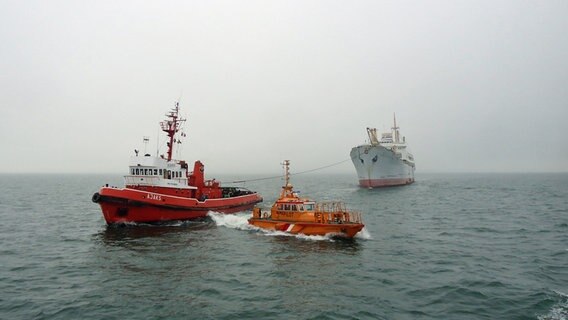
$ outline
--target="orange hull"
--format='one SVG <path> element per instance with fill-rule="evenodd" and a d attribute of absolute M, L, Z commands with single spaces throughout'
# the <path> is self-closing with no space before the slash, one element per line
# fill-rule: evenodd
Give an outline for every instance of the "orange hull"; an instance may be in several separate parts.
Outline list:
<path fill-rule="evenodd" d="M 263 229 L 287 232 L 291 234 L 297 234 L 325 236 L 329 234 L 340 237 L 347 238 L 353 238 L 357 233 L 363 229 L 364 225 L 359 223 L 332 224 L 326 223 L 298 222 L 282 221 L 267 219 L 252 218 L 248 220 L 249 224 L 250 224 Z"/>

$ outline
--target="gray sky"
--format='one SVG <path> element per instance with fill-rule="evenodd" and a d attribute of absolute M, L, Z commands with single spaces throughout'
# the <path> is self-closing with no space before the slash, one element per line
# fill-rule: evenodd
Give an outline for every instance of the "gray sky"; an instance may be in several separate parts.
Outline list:
<path fill-rule="evenodd" d="M 204 161 L 209 175 L 280 172 L 280 161 L 291 158 L 294 171 L 307 170 L 348 159 L 351 148 L 366 141 L 366 126 L 389 129 L 394 112 L 416 160 L 418 172 L 568 171 L 568 1 L 171 1 L 0 1 L 0 172 L 72 172 L 125 173 L 134 148 L 143 149 L 142 136 L 150 136 L 149 152 L 155 153 L 159 122 L 180 96 L 182 112 L 189 118 L 185 128 L 188 135 L 177 158 Z M 355 172 L 351 163 L 345 163 L 326 172 Z M 165 145 L 163 134 L 159 144 Z"/>

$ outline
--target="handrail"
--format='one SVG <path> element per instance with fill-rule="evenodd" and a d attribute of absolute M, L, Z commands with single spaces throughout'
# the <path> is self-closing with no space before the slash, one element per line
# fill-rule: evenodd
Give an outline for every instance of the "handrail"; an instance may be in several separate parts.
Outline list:
<path fill-rule="evenodd" d="M 362 216 L 360 212 L 354 211 L 348 211 L 344 203 L 340 202 L 322 202 L 316 204 L 316 208 L 315 213 L 317 216 L 320 223 L 332 224 L 349 223 L 362 223 Z"/>
<path fill-rule="evenodd" d="M 316 211 L 325 212 L 342 212 L 347 211 L 345 204 L 343 202 L 335 201 L 329 201 L 325 202 L 322 202 L 316 203 Z"/>

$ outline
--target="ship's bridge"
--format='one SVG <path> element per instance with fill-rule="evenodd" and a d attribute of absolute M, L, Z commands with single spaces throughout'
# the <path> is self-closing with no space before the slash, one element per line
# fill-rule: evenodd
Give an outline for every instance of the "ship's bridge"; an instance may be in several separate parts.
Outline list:
<path fill-rule="evenodd" d="M 188 179 L 187 164 L 183 162 L 168 161 L 164 158 L 154 157 L 148 155 L 144 156 L 134 156 L 130 158 L 129 175 L 124 176 L 126 186 L 127 185 L 144 185 L 155 186 L 172 187 L 188 189 L 195 189 L 195 187 L 188 185 Z"/>
<path fill-rule="evenodd" d="M 393 143 L 393 137 L 392 133 L 382 133 L 380 143 Z"/>
<path fill-rule="evenodd" d="M 311 201 L 304 201 L 284 202 L 279 201 L 275 203 L 275 207 L 276 207 L 278 211 L 286 211 L 301 212 L 308 211 L 306 212 L 314 211 L 315 209 L 315 202 Z"/>

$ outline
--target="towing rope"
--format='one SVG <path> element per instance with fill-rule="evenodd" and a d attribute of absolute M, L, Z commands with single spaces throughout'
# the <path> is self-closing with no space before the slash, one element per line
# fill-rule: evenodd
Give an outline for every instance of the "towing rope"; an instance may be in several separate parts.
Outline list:
<path fill-rule="evenodd" d="M 339 162 L 316 168 L 295 173 L 291 173 L 290 176 L 294 175 L 298 175 L 316 171 L 324 169 L 338 165 L 351 160 L 351 158 L 349 158 Z M 224 184 L 231 184 L 248 182 L 266 180 L 282 178 L 282 174 L 277 176 L 273 176 L 254 179 L 244 180 L 239 180 L 228 182 L 221 182 Z"/>

